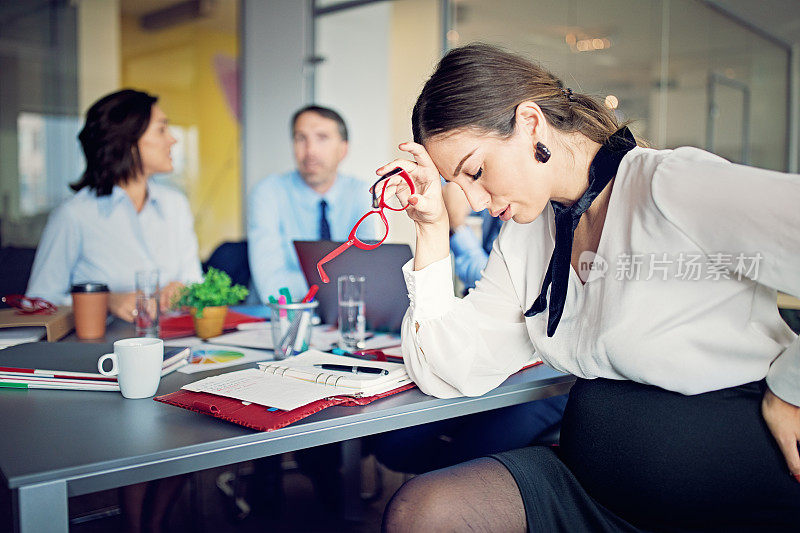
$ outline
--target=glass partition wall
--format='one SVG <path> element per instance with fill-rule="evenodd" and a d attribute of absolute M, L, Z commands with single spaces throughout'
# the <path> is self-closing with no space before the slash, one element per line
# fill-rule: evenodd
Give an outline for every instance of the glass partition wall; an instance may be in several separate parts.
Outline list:
<path fill-rule="evenodd" d="M 732 161 L 778 170 L 787 170 L 789 50 L 695 0 L 608 0 L 601 3 L 590 0 L 449 0 L 449 26 L 446 43 L 451 47 L 479 41 L 497 44 L 542 63 L 574 90 L 595 95 L 612 107 L 621 119 L 634 121 L 630 128 L 657 149 L 688 145 L 708 149 Z"/>
<path fill-rule="evenodd" d="M 68 184 L 77 181 L 86 165 L 77 139 L 88 106 L 101 96 L 127 86 L 159 95 L 159 104 L 169 117 L 173 134 L 179 142 L 171 149 L 175 172 L 155 178 L 186 192 L 192 208 L 202 257 L 206 257 L 222 241 L 242 238 L 241 221 L 239 111 L 238 30 L 239 0 L 216 0 L 212 2 L 181 2 L 178 10 L 174 0 L 25 0 L 0 0 L 0 245 L 35 247 L 49 212 L 73 193 Z"/>

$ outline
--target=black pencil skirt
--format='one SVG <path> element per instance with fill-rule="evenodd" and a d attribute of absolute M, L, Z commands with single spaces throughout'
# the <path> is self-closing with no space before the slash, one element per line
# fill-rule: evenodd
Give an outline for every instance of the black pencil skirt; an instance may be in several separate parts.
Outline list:
<path fill-rule="evenodd" d="M 560 448 L 555 449 L 530 447 L 492 455 L 509 469 L 518 485 L 524 501 L 530 531 L 667 531 L 674 532 L 725 531 L 800 531 L 800 484 L 791 476 L 782 455 L 761 416 L 760 404 L 766 384 L 762 381 L 691 397 L 628 381 L 579 379 L 572 388 L 562 424 Z"/>

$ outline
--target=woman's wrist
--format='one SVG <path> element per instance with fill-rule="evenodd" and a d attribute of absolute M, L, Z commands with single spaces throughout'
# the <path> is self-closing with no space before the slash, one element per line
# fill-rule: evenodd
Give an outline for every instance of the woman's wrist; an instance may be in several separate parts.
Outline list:
<path fill-rule="evenodd" d="M 434 222 L 424 223 L 416 222 L 415 226 L 417 237 L 435 237 L 443 233 L 447 235 L 449 231 L 450 227 L 448 220 L 444 218 Z"/>
<path fill-rule="evenodd" d="M 414 270 L 420 270 L 434 262 L 440 260 L 449 255 L 449 221 L 445 220 L 427 224 L 416 224 L 416 248 L 414 258 Z"/>

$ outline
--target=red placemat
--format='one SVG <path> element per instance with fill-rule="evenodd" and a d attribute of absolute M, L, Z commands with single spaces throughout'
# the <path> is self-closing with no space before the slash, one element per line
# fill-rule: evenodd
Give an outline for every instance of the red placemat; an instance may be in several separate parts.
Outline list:
<path fill-rule="evenodd" d="M 193 320 L 190 314 L 187 313 L 175 316 L 162 317 L 160 321 L 160 338 L 165 339 L 192 336 L 195 334 Z M 223 327 L 224 331 L 234 330 L 238 324 L 256 322 L 263 322 L 264 319 L 248 315 L 235 311 L 229 309 L 227 313 Z"/>

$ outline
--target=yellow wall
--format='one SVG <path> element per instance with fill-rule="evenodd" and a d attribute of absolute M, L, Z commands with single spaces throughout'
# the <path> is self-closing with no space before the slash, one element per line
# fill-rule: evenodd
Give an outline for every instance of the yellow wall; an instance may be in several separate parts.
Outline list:
<path fill-rule="evenodd" d="M 425 82 L 429 78 L 441 56 L 440 33 L 441 21 L 439 3 L 429 0 L 404 0 L 392 2 L 392 17 L 390 33 L 390 99 L 392 112 L 391 129 L 391 151 L 396 157 L 411 158 L 409 154 L 399 151 L 396 147 L 403 142 L 412 141 L 411 116 L 414 104 Z M 414 224 L 405 213 L 397 212 L 387 213 L 390 223 L 389 242 L 407 243 L 414 248 L 415 244 L 415 235 Z"/>
<path fill-rule="evenodd" d="M 235 31 L 226 32 L 206 27 L 196 21 L 153 32 L 145 32 L 139 27 L 136 19 L 122 16 L 122 86 L 145 90 L 159 96 L 159 104 L 167 114 L 172 124 L 196 133 L 196 145 L 189 141 L 183 148 L 189 157 L 186 172 L 171 179 L 187 193 L 195 218 L 195 228 L 199 242 L 201 259 L 205 260 L 217 245 L 226 240 L 239 240 L 243 237 L 240 168 L 239 124 L 232 113 L 217 79 L 213 61 L 216 55 L 223 54 L 235 60 L 238 56 L 238 40 Z"/>

